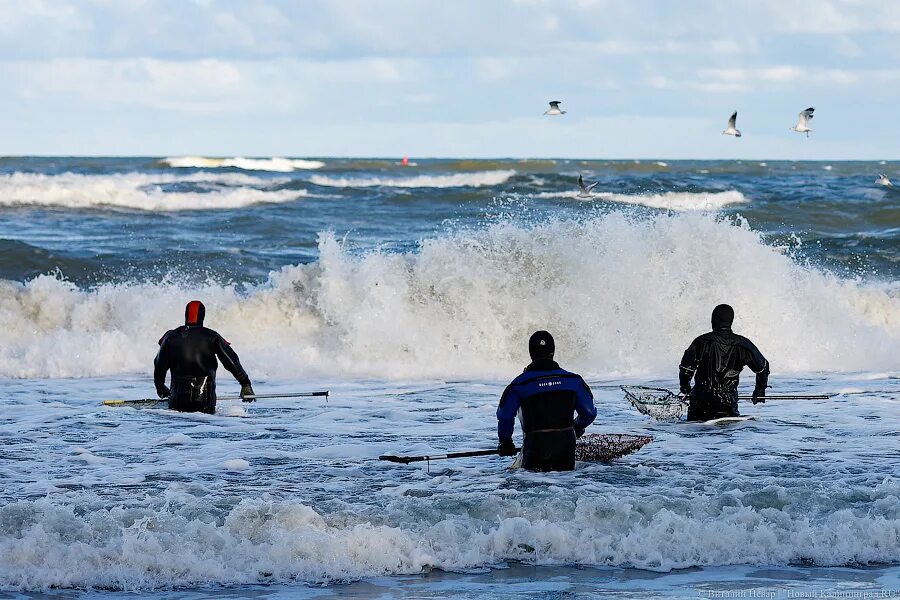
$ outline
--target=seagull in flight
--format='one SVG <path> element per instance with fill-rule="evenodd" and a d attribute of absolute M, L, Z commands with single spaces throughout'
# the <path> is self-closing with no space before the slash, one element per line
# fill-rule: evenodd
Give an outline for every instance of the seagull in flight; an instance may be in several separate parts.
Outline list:
<path fill-rule="evenodd" d="M 886 174 L 880 174 L 878 179 L 876 181 L 877 184 L 887 187 L 893 187 L 893 184 Z"/>
<path fill-rule="evenodd" d="M 790 129 L 800 133 L 806 133 L 806 136 L 809 137 L 809 132 L 813 130 L 808 127 L 808 123 L 814 116 L 814 108 L 810 107 L 800 112 L 798 116 L 799 118 L 798 123 Z"/>
<path fill-rule="evenodd" d="M 585 185 L 582 175 L 579 175 L 578 184 L 580 188 L 580 192 L 578 193 L 578 197 L 585 198 L 590 197 L 592 189 L 600 182 L 595 182 L 589 185 Z"/>
<path fill-rule="evenodd" d="M 741 137 L 742 135 L 740 131 L 736 129 L 737 110 L 731 116 L 728 121 L 728 125 L 726 129 L 722 132 L 722 135 L 731 135 L 737 137 Z"/>
<path fill-rule="evenodd" d="M 561 103 L 561 101 L 549 101 L 550 108 L 543 115 L 556 116 L 566 114 L 566 111 L 560 109 L 559 106 Z"/>

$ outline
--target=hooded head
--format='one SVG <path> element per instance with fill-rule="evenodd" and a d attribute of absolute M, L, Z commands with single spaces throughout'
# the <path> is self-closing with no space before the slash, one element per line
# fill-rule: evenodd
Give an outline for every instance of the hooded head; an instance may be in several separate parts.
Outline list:
<path fill-rule="evenodd" d="M 529 340 L 529 352 L 532 360 L 547 359 L 552 359 L 555 352 L 555 343 L 552 336 L 549 332 L 541 330 L 534 333 Z"/>
<path fill-rule="evenodd" d="M 202 326 L 205 316 L 205 307 L 201 301 L 193 300 L 186 305 L 185 314 L 185 325 L 192 326 Z"/>
<path fill-rule="evenodd" d="M 724 304 L 716 306 L 712 313 L 711 321 L 713 330 L 719 329 L 728 328 L 732 326 L 734 319 L 734 310 L 730 305 Z"/>

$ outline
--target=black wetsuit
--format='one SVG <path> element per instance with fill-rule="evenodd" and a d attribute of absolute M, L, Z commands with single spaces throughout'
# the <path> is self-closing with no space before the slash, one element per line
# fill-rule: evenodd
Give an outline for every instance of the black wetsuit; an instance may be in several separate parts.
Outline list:
<path fill-rule="evenodd" d="M 169 408 L 185 412 L 197 412 L 214 413 L 216 404 L 215 378 L 219 360 L 242 386 L 250 384 L 250 379 L 242 367 L 237 355 L 226 340 L 216 332 L 202 326 L 185 325 L 166 333 L 159 342 L 160 348 L 154 362 L 154 380 L 157 390 L 164 390 L 166 373 L 171 370 L 172 376 Z"/>
<path fill-rule="evenodd" d="M 769 363 L 750 340 L 732 332 L 730 326 L 720 325 L 712 331 L 696 338 L 685 352 L 680 365 L 680 383 L 682 392 L 690 391 L 690 400 L 687 420 L 709 420 L 724 417 L 739 416 L 738 403 L 739 374 L 746 365 L 756 373 L 756 390 L 766 390 L 769 373 Z M 695 385 L 691 390 L 690 382 L 693 377 Z"/>
<path fill-rule="evenodd" d="M 535 471 L 558 471 L 573 470 L 575 466 L 576 437 L 580 436 L 596 417 L 596 410 L 590 388 L 579 375 L 562 370 L 557 363 L 549 359 L 540 359 L 535 361 L 504 390 L 497 412 L 498 424 L 498 436 L 501 441 L 512 439 L 515 417 L 518 413 L 524 436 L 522 451 L 522 468 Z"/>

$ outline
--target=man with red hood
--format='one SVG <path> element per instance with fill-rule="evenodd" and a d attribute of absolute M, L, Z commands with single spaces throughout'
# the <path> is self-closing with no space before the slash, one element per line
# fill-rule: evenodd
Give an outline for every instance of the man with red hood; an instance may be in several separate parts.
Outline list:
<path fill-rule="evenodd" d="M 200 412 L 214 414 L 216 405 L 215 380 L 219 360 L 241 385 L 240 397 L 246 402 L 252 402 L 254 394 L 249 377 L 241 365 L 238 356 L 227 341 L 218 333 L 203 326 L 205 308 L 201 301 L 194 300 L 187 304 L 185 312 L 185 325 L 169 331 L 159 341 L 160 349 L 154 361 L 154 381 L 159 398 L 168 398 L 170 409 L 186 412 Z M 166 373 L 171 370 L 171 390 L 165 386 Z"/>

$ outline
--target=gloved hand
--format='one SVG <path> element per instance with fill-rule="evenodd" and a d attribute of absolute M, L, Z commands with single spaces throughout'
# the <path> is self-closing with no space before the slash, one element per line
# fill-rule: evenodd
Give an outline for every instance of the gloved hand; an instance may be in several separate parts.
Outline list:
<path fill-rule="evenodd" d="M 501 440 L 498 445 L 498 454 L 501 456 L 515 456 L 518 452 L 511 438 L 505 440 Z"/>
<path fill-rule="evenodd" d="M 160 399 L 166 399 L 170 397 L 171 393 L 170 389 L 164 385 L 157 387 L 157 394 Z"/>
<path fill-rule="evenodd" d="M 576 435 L 576 439 L 582 437 L 585 432 L 585 430 L 581 428 L 574 428 L 574 430 Z"/>
<path fill-rule="evenodd" d="M 687 384 L 684 384 L 680 386 L 680 394 L 683 396 L 689 396 L 692 390 L 691 386 Z"/>
<path fill-rule="evenodd" d="M 250 383 L 241 386 L 240 396 L 243 402 L 254 402 L 256 398 L 247 398 L 247 396 L 255 396 L 255 392 L 254 392 Z"/>
<path fill-rule="evenodd" d="M 752 403 L 755 405 L 759 403 L 765 403 L 765 396 L 766 394 L 765 387 L 760 388 L 755 388 L 752 397 Z"/>

